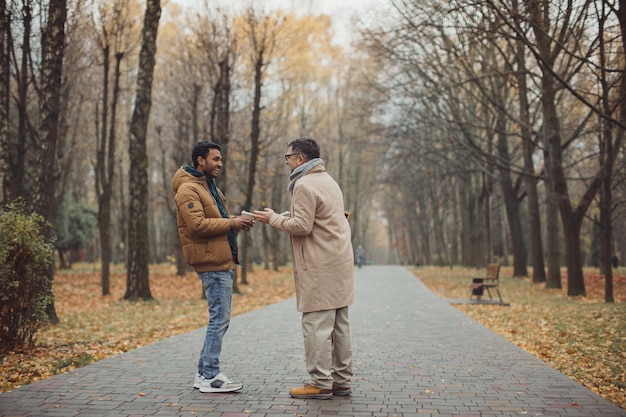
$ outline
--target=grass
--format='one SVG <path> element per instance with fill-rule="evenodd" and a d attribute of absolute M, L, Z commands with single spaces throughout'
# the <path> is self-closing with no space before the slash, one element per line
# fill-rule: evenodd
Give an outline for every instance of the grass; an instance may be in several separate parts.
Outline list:
<path fill-rule="evenodd" d="M 549 365 L 622 408 L 626 410 L 626 271 L 619 271 L 614 278 L 615 303 L 604 303 L 604 279 L 593 270 L 585 270 L 586 297 L 567 297 L 565 278 L 562 289 L 546 289 L 544 284 L 533 284 L 529 278 L 511 278 L 513 269 L 504 267 L 500 273 L 501 281 L 500 288 L 505 302 L 509 302 L 511 306 L 464 304 L 454 305 L 461 311 Z M 472 277 L 484 276 L 485 270 L 480 270 L 456 267 L 452 271 L 448 268 L 425 267 L 412 269 L 416 276 L 441 298 L 468 298 L 470 294 L 469 285 Z"/>

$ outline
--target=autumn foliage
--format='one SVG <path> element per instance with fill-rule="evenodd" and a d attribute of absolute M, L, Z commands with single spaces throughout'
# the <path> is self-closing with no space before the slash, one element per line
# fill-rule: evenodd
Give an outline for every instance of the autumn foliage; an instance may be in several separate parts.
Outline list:
<path fill-rule="evenodd" d="M 150 287 L 155 300 L 148 302 L 130 302 L 122 300 L 125 291 L 126 273 L 121 266 L 113 267 L 111 277 L 111 295 L 101 296 L 99 265 L 90 264 L 75 264 L 73 269 L 59 272 L 56 276 L 53 286 L 56 308 L 60 321 L 59 325 L 44 327 L 37 334 L 33 348 L 11 351 L 3 357 L 0 366 L 1 383 L 0 392 L 11 390 L 17 387 L 50 377 L 172 336 L 206 326 L 208 316 L 206 300 L 202 300 L 202 288 L 196 273 L 190 272 L 183 276 L 176 276 L 175 267 L 170 265 L 150 266 Z M 290 268 L 276 272 L 259 269 L 248 273 L 248 285 L 239 285 L 240 293 L 233 296 L 233 315 L 241 314 L 294 296 L 293 280 Z"/>
<path fill-rule="evenodd" d="M 500 273 L 502 297 L 510 306 L 460 304 L 454 305 L 461 311 L 549 365 L 617 405 L 626 409 L 626 269 L 614 270 L 614 287 L 615 303 L 604 303 L 604 277 L 594 269 L 586 269 L 584 274 L 587 297 L 567 297 L 566 271 L 562 270 L 563 290 L 547 290 L 544 284 L 533 285 L 530 278 L 512 278 L 512 268 L 503 267 Z M 455 267 L 452 271 L 448 268 L 425 267 L 413 270 L 420 280 L 441 298 L 469 298 L 470 277 L 481 276 L 485 271 Z"/>

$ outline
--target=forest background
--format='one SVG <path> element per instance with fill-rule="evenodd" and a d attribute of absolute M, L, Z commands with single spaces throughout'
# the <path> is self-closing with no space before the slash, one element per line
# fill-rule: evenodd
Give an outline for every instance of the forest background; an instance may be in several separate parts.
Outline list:
<path fill-rule="evenodd" d="M 154 0 L 0 0 L 0 198 L 5 211 L 18 200 L 48 221 L 41 233 L 56 249 L 56 268 L 66 269 L 78 261 L 97 262 L 102 297 L 110 294 L 110 264 L 124 264 L 127 276 L 124 300 L 152 300 L 147 265 L 171 261 L 181 276 L 187 272 L 177 237 L 171 177 L 178 167 L 189 162 L 192 144 L 207 138 L 222 144 L 225 165 L 218 182 L 227 196 L 232 213 L 266 207 L 288 210 L 287 173 L 283 158 L 288 140 L 308 134 L 318 140 L 328 170 L 342 188 L 356 246 L 363 243 L 369 263 L 455 265 L 482 267 L 493 260 L 512 267 L 512 277 L 531 276 L 531 283 L 546 283 L 545 289 L 562 288 L 561 267 L 566 271 L 565 287 L 568 297 L 586 296 L 583 266 L 596 267 L 603 278 L 606 302 L 624 301 L 615 298 L 611 262 L 621 263 L 626 253 L 624 135 L 626 127 L 626 1 L 485 0 L 471 1 L 394 0 L 364 9 L 353 22 L 351 42 L 337 42 L 332 17 L 315 12 L 313 0 L 308 8 L 269 8 L 264 3 L 244 2 L 218 7 L 208 1 L 187 9 L 176 3 Z M 242 260 L 237 283 L 245 283 L 254 267 L 277 270 L 289 262 L 290 250 L 287 238 L 268 228 L 260 227 L 238 235 Z M 53 297 L 47 303 L 48 319 L 57 321 Z M 48 269 L 48 284 L 51 288 L 56 269 Z"/>

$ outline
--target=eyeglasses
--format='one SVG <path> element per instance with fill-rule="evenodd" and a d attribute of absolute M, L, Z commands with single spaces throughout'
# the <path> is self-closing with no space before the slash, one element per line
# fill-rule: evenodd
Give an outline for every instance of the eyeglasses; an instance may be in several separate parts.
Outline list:
<path fill-rule="evenodd" d="M 298 155 L 300 153 L 295 152 L 297 153 L 285 154 L 284 156 L 286 161 L 287 161 L 289 157 L 294 155 Z"/>

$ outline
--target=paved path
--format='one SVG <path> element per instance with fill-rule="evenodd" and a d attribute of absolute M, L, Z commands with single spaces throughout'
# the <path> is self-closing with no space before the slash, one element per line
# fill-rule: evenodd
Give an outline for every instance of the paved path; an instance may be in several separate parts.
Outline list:
<path fill-rule="evenodd" d="M 293 299 L 234 318 L 226 337 L 222 359 L 224 373 L 244 384 L 244 390 L 237 394 L 203 394 L 192 388 L 197 354 L 204 336 L 204 328 L 184 334 L 0 395 L 0 416 L 61 416 L 141 417 L 146 416 L 217 416 L 221 417 L 280 416 L 451 416 L 548 416 L 597 417 L 626 416 L 626 412 L 601 398 L 475 322 L 433 294 L 408 271 L 400 267 L 368 266 L 356 271 L 357 303 L 350 310 L 352 325 L 355 375 L 352 397 L 336 397 L 330 400 L 299 400 L 288 397 L 288 389 L 306 380 L 300 322 Z"/>

